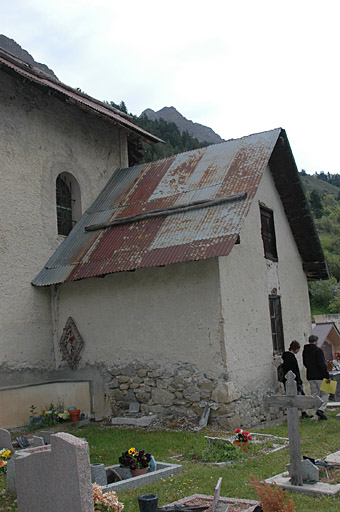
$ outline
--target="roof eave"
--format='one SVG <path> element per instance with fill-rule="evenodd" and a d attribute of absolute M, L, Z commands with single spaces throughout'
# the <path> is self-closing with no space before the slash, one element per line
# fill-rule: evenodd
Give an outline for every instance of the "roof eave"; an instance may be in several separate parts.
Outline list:
<path fill-rule="evenodd" d="M 21 76 L 38 86 L 48 89 L 49 93 L 54 95 L 76 105 L 77 107 L 96 115 L 114 124 L 122 127 L 129 132 L 140 137 L 146 143 L 153 145 L 159 142 L 164 142 L 163 140 L 137 126 L 130 120 L 131 116 L 109 105 L 63 83 L 46 73 L 30 64 L 25 62 L 0 48 L 0 63 L 13 73 Z"/>
<path fill-rule="evenodd" d="M 307 198 L 305 194 L 295 161 L 285 130 L 281 129 L 281 132 L 269 161 L 269 166 L 276 186 L 280 196 L 294 237 L 303 263 L 303 268 L 306 274 L 308 280 L 330 279 L 329 271 Z"/>

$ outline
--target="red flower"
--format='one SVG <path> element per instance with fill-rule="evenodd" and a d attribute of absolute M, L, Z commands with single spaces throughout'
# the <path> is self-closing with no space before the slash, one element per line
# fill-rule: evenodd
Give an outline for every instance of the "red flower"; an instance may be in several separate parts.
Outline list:
<path fill-rule="evenodd" d="M 234 433 L 241 433 L 242 431 L 242 430 L 238 428 L 239 429 L 235 429 Z"/>

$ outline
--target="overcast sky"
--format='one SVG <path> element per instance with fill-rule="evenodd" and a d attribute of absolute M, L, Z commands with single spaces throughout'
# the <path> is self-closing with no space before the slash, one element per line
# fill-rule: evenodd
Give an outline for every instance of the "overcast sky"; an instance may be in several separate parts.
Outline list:
<path fill-rule="evenodd" d="M 147 107 L 156 111 L 165 106 L 173 106 L 187 118 L 210 127 L 226 140 L 279 127 L 285 127 L 299 170 L 304 169 L 309 173 L 320 172 L 340 173 L 340 163 L 337 121 L 339 117 L 340 0 L 287 0 L 280 2 L 273 0 L 126 0 L 0 0 L 0 33 L 12 38 L 32 55 L 36 61 L 47 64 L 61 81 L 98 99 L 119 102 L 123 99 L 129 111 L 138 115 Z"/>

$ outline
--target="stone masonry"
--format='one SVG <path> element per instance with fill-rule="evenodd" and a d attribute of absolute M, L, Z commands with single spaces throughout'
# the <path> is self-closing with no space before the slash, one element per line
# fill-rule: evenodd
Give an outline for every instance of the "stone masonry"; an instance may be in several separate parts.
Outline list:
<path fill-rule="evenodd" d="M 267 393 L 267 389 L 257 390 L 244 396 L 234 386 L 226 374 L 222 374 L 217 378 L 210 377 L 206 374 L 202 375 L 192 364 L 183 364 L 179 367 L 169 368 L 164 369 L 160 364 L 151 362 L 147 365 L 136 362 L 132 364 L 121 368 L 110 369 L 111 379 L 108 383 L 108 395 L 114 415 L 118 415 L 127 410 L 131 402 L 139 402 L 141 406 L 141 412 L 145 414 L 154 413 L 164 417 L 185 417 L 197 422 L 207 404 L 211 405 L 210 422 L 218 426 L 232 428 L 242 425 L 252 426 L 257 424 L 275 419 L 279 416 L 277 408 L 265 406 L 263 400 Z"/>

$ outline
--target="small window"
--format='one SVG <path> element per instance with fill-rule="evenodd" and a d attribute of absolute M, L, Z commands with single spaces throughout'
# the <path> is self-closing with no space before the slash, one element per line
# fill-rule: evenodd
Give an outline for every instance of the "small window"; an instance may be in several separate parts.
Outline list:
<path fill-rule="evenodd" d="M 80 191 L 78 183 L 72 175 L 68 173 L 62 173 L 57 177 L 56 184 L 56 199 L 57 221 L 58 234 L 68 236 L 74 225 L 81 215 L 81 210 Z"/>
<path fill-rule="evenodd" d="M 269 304 L 271 324 L 272 335 L 273 349 L 274 353 L 284 353 L 284 339 L 282 317 L 280 296 L 269 296 Z"/>
<path fill-rule="evenodd" d="M 270 210 L 261 206 L 260 208 L 261 220 L 261 228 L 264 250 L 265 258 L 270 259 L 274 261 L 278 260 L 276 244 L 275 228 L 274 225 L 273 212 Z"/>

